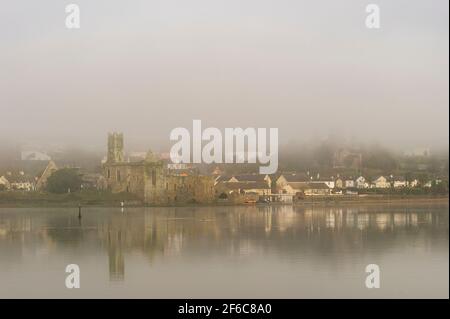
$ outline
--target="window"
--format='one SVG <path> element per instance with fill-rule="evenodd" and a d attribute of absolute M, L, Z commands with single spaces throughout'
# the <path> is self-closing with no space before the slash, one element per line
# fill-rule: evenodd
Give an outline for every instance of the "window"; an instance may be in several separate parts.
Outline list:
<path fill-rule="evenodd" d="M 107 178 L 110 178 L 111 174 L 110 173 L 110 169 L 108 169 L 107 172 Z"/>
<path fill-rule="evenodd" d="M 117 181 L 119 181 L 120 183 L 121 179 L 120 170 L 117 170 Z"/>

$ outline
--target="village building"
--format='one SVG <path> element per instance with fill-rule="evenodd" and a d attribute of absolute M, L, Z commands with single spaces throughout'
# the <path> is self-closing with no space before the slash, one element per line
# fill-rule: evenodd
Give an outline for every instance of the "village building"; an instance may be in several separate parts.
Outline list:
<path fill-rule="evenodd" d="M 316 183 L 320 184 L 323 183 L 327 185 L 329 189 L 330 188 L 335 188 L 335 179 L 333 176 L 329 177 L 323 177 L 319 174 L 317 174 L 316 178 L 312 178 L 307 182 L 310 183 Z"/>
<path fill-rule="evenodd" d="M 234 181 L 246 183 L 254 183 L 258 182 L 260 183 L 264 183 L 270 187 L 272 182 L 270 176 L 266 174 L 243 174 L 241 175 L 236 175 L 232 178 L 234 178 L 233 182 Z"/>
<path fill-rule="evenodd" d="M 35 188 L 37 191 L 41 191 L 45 190 L 47 183 L 47 179 L 58 169 L 54 161 L 50 160 L 44 170 L 37 179 L 36 183 Z"/>
<path fill-rule="evenodd" d="M 335 188 L 338 189 L 343 189 L 345 184 L 344 179 L 343 177 L 338 176 L 335 180 Z"/>
<path fill-rule="evenodd" d="M 335 184 L 336 180 L 333 176 L 329 177 L 322 177 L 318 173 L 316 177 L 311 176 L 307 173 L 308 174 L 300 173 L 293 173 L 289 174 L 283 174 L 279 176 L 275 183 L 275 187 L 279 194 L 287 184 L 293 185 L 297 184 L 298 186 L 308 184 L 326 184 L 330 190 L 331 189 L 335 188 Z"/>
<path fill-rule="evenodd" d="M 242 202 L 248 201 L 252 199 L 257 200 L 261 200 L 270 198 L 271 192 L 271 187 L 265 182 L 257 181 L 255 182 L 220 182 L 215 186 L 216 192 L 217 197 L 221 199 L 226 199 L 231 198 L 235 202 L 241 201 Z M 249 198 L 248 195 L 254 196 Z"/>
<path fill-rule="evenodd" d="M 356 186 L 356 182 L 353 177 L 343 177 L 339 176 L 335 179 L 334 188 L 340 189 L 353 188 L 357 187 Z"/>
<path fill-rule="evenodd" d="M 249 202 L 261 200 L 269 200 L 271 193 L 272 195 L 271 186 L 271 180 L 269 175 L 261 174 L 242 174 L 230 176 L 224 175 L 217 177 L 215 185 L 216 193 L 219 199 L 223 199 L 228 198 L 235 203 L 244 202 Z"/>
<path fill-rule="evenodd" d="M 435 178 L 435 179 L 427 181 L 423 186 L 424 187 L 429 188 L 433 186 L 434 185 L 438 185 L 442 183 L 444 179 L 442 178 Z"/>
<path fill-rule="evenodd" d="M 9 190 L 11 186 L 10 185 L 10 184 L 8 180 L 5 176 L 0 176 L 0 190 Z"/>
<path fill-rule="evenodd" d="M 232 177 L 233 176 L 225 175 L 217 175 L 212 177 L 214 177 L 214 185 L 217 185 L 218 183 L 225 182 L 229 182 Z"/>
<path fill-rule="evenodd" d="M 284 174 L 280 175 L 276 181 L 276 189 L 278 194 L 295 195 L 300 192 L 305 195 L 322 194 L 331 194 L 331 188 L 324 182 L 315 181 L 311 182 L 311 178 L 306 174 L 296 174 Z"/>
<path fill-rule="evenodd" d="M 354 181 L 353 177 L 349 177 L 345 179 L 345 188 L 355 188 L 356 186 L 355 179 Z"/>
<path fill-rule="evenodd" d="M 10 172 L 9 172 L 8 176 L 8 180 L 10 184 L 10 189 L 12 190 L 31 191 L 35 189 L 35 181 L 33 177 L 24 173 L 23 171 L 19 171 L 19 172 L 14 174 Z"/>
<path fill-rule="evenodd" d="M 212 176 L 190 175 L 183 175 L 171 174 L 164 161 L 160 159 L 149 150 L 144 160 L 136 162 L 128 162 L 124 161 L 123 142 L 123 135 L 120 133 L 112 133 L 108 135 L 108 150 L 106 162 L 102 164 L 103 175 L 106 179 L 107 186 L 113 193 L 128 192 L 133 193 L 145 203 L 157 205 L 189 203 L 208 203 L 214 201 L 214 179 Z"/>
<path fill-rule="evenodd" d="M 300 173 L 293 173 L 291 174 L 283 174 L 278 177 L 275 183 L 275 187 L 278 193 L 282 193 L 283 190 L 286 185 L 291 184 L 291 185 L 298 184 L 304 184 L 310 181 L 310 177 L 306 174 Z"/>
<path fill-rule="evenodd" d="M 355 183 L 356 188 L 361 189 L 369 188 L 370 185 L 369 184 L 365 178 L 364 176 L 360 176 L 356 178 Z"/>
<path fill-rule="evenodd" d="M 373 178 L 372 184 L 372 188 L 389 188 L 391 187 L 391 183 L 390 182 L 386 177 L 382 176 L 379 176 L 374 179 Z"/>
<path fill-rule="evenodd" d="M 306 196 L 318 196 L 316 195 L 324 196 L 331 195 L 331 188 L 327 184 L 323 183 L 289 183 L 283 187 L 282 193 L 285 194 L 294 195 L 297 199 Z"/>
<path fill-rule="evenodd" d="M 222 170 L 217 166 L 216 166 L 213 171 L 211 175 L 214 175 L 212 176 L 217 177 L 223 174 Z"/>
<path fill-rule="evenodd" d="M 410 181 L 408 181 L 407 185 L 408 183 L 408 187 L 414 188 L 412 187 L 417 187 L 421 184 L 420 183 L 418 179 L 414 179 Z"/>
<path fill-rule="evenodd" d="M 392 184 L 394 188 L 400 188 L 407 187 L 408 185 L 407 180 L 402 176 L 397 176 L 392 178 Z"/>
<path fill-rule="evenodd" d="M 242 193 L 254 193 L 260 196 L 266 196 L 271 194 L 271 190 L 270 186 L 267 185 L 267 183 L 261 182 L 234 182 L 232 183 L 221 183 L 217 185 L 217 189 L 224 187 L 230 190 L 236 190 Z"/>
<path fill-rule="evenodd" d="M 217 183 L 221 182 L 225 182 L 236 183 L 236 182 L 249 183 L 261 182 L 266 184 L 270 187 L 272 182 L 270 176 L 266 174 L 243 174 L 239 175 L 221 175 L 216 177 L 216 181 Z"/>

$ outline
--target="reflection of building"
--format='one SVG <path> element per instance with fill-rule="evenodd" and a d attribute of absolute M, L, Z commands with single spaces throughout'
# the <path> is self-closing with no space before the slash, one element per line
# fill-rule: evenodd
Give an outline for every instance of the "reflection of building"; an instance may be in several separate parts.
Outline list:
<path fill-rule="evenodd" d="M 125 263 L 123 254 L 121 249 L 115 248 L 117 247 L 111 248 L 111 246 L 108 250 L 109 266 L 109 270 L 110 280 L 115 281 L 120 281 L 124 279 L 125 269 Z"/>
<path fill-rule="evenodd" d="M 376 214 L 375 218 L 376 226 L 379 230 L 385 230 L 388 226 L 390 223 L 391 217 L 390 219 L 390 214 L 384 213 L 378 213 L 380 214 Z"/>
<path fill-rule="evenodd" d="M 108 154 L 106 162 L 103 165 L 103 173 L 107 181 L 108 188 L 114 193 L 123 192 L 129 192 L 136 195 L 147 204 L 156 204 L 197 203 L 205 203 L 212 202 L 214 198 L 214 182 L 213 177 L 197 175 L 171 174 L 162 160 L 158 159 L 150 150 L 147 154 L 146 159 L 138 162 L 125 162 L 123 152 L 123 135 L 118 133 L 113 133 L 108 135 Z"/>
<path fill-rule="evenodd" d="M 357 225 L 358 229 L 363 230 L 369 227 L 369 214 L 367 213 L 362 213 L 357 215 Z"/>
<path fill-rule="evenodd" d="M 377 252 L 391 252 L 393 243 L 426 247 L 436 240 L 440 241 L 448 235 L 448 212 L 444 209 L 438 212 L 421 208 L 396 208 L 392 206 L 367 207 L 356 205 L 349 207 L 307 207 L 280 205 L 271 206 L 264 205 L 248 207 L 186 207 L 136 208 L 122 214 L 118 209 L 107 210 L 93 209 L 83 216 L 83 226 L 79 225 L 72 214 L 41 214 L 37 211 L 28 213 L 4 213 L 0 222 L 0 249 L 7 258 L 0 258 L 0 269 L 8 262 L 29 262 L 28 254 L 35 256 L 43 252 L 50 254 L 71 254 L 75 251 L 83 256 L 92 256 L 94 250 L 108 253 L 109 266 L 102 267 L 101 272 L 109 272 L 110 281 L 125 280 L 125 262 L 129 272 L 136 259 L 126 259 L 133 255 L 143 257 L 150 263 L 161 260 L 178 263 L 178 257 L 194 256 L 199 262 L 208 262 L 213 256 L 231 257 L 242 256 L 259 257 L 267 253 L 294 258 L 301 256 L 311 258 L 319 257 L 322 262 L 325 255 L 341 259 L 344 253 L 365 253 L 375 248 Z M 96 258 L 106 261 L 103 253 L 96 253 Z"/>

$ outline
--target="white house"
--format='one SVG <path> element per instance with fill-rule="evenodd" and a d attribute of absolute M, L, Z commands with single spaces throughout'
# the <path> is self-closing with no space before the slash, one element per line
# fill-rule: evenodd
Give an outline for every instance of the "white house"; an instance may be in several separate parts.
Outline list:
<path fill-rule="evenodd" d="M 442 181 L 442 179 L 434 179 L 436 180 L 431 180 L 425 183 L 424 186 L 425 187 L 429 188 L 433 186 L 433 184 L 435 185 L 439 185 Z"/>
<path fill-rule="evenodd" d="M 8 180 L 5 176 L 0 176 L 0 185 L 4 185 L 2 187 L 5 189 L 10 189 L 10 184 Z"/>
<path fill-rule="evenodd" d="M 379 176 L 373 180 L 372 183 L 372 187 L 375 188 L 387 188 L 391 187 L 391 185 L 389 181 L 386 177 L 382 176 Z"/>
<path fill-rule="evenodd" d="M 356 183 L 354 179 L 351 177 L 337 177 L 334 182 L 334 188 L 343 189 L 348 188 L 352 188 L 356 187 Z M 329 185 L 328 183 L 327 185 Z"/>
<path fill-rule="evenodd" d="M 415 187 L 419 186 L 420 183 L 418 179 L 413 179 L 413 180 L 408 182 L 408 187 Z"/>
<path fill-rule="evenodd" d="M 356 178 L 355 182 L 356 188 L 363 189 L 363 188 L 367 188 L 369 187 L 369 183 L 366 181 L 365 177 L 361 176 L 357 177 L 359 178 Z"/>
<path fill-rule="evenodd" d="M 406 180 L 405 177 L 401 176 L 398 176 L 393 178 L 393 186 L 394 188 L 398 188 L 407 187 L 407 185 L 408 185 Z"/>
<path fill-rule="evenodd" d="M 350 177 L 351 178 L 346 178 L 344 181 L 345 188 L 354 188 L 356 187 L 356 183 L 354 179 Z"/>
<path fill-rule="evenodd" d="M 335 180 L 333 176 L 329 177 L 321 177 L 318 173 L 316 178 L 312 178 L 308 181 L 310 184 L 313 183 L 321 184 L 323 183 L 327 185 L 329 189 L 330 188 L 335 188 Z"/>
<path fill-rule="evenodd" d="M 283 194 L 294 195 L 299 195 L 299 194 L 308 196 L 321 195 L 331 195 L 331 188 L 327 184 L 323 183 L 316 182 L 318 183 L 288 183 L 283 187 L 282 192 Z"/>
<path fill-rule="evenodd" d="M 13 175 L 13 174 L 9 175 L 10 187 L 11 189 L 15 190 L 19 190 L 30 191 L 35 189 L 35 181 L 32 177 L 28 176 L 22 171 L 21 171 L 17 174 Z"/>

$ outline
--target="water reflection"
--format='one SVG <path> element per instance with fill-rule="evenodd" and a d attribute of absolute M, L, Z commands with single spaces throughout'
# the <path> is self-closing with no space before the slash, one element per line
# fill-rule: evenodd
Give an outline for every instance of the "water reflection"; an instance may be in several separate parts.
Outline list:
<path fill-rule="evenodd" d="M 256 207 L 153 208 L 137 209 L 127 209 L 123 212 L 117 209 L 95 208 L 85 209 L 82 220 L 78 220 L 75 211 L 70 209 L 2 209 L 0 215 L 0 263 L 18 263 L 26 251 L 43 254 L 67 250 L 81 249 L 107 252 L 110 281 L 125 280 L 126 256 L 131 252 L 145 255 L 150 265 L 155 258 L 161 259 L 178 256 L 191 257 L 206 255 L 238 256 L 264 255 L 272 252 L 292 259 L 306 252 L 319 256 L 324 254 L 333 258 L 345 258 L 344 255 L 361 253 L 371 249 L 383 250 L 395 246 L 407 245 L 410 238 L 417 245 L 428 245 L 433 242 L 448 244 L 448 207 L 356 207 L 330 208 L 279 206 Z"/>

